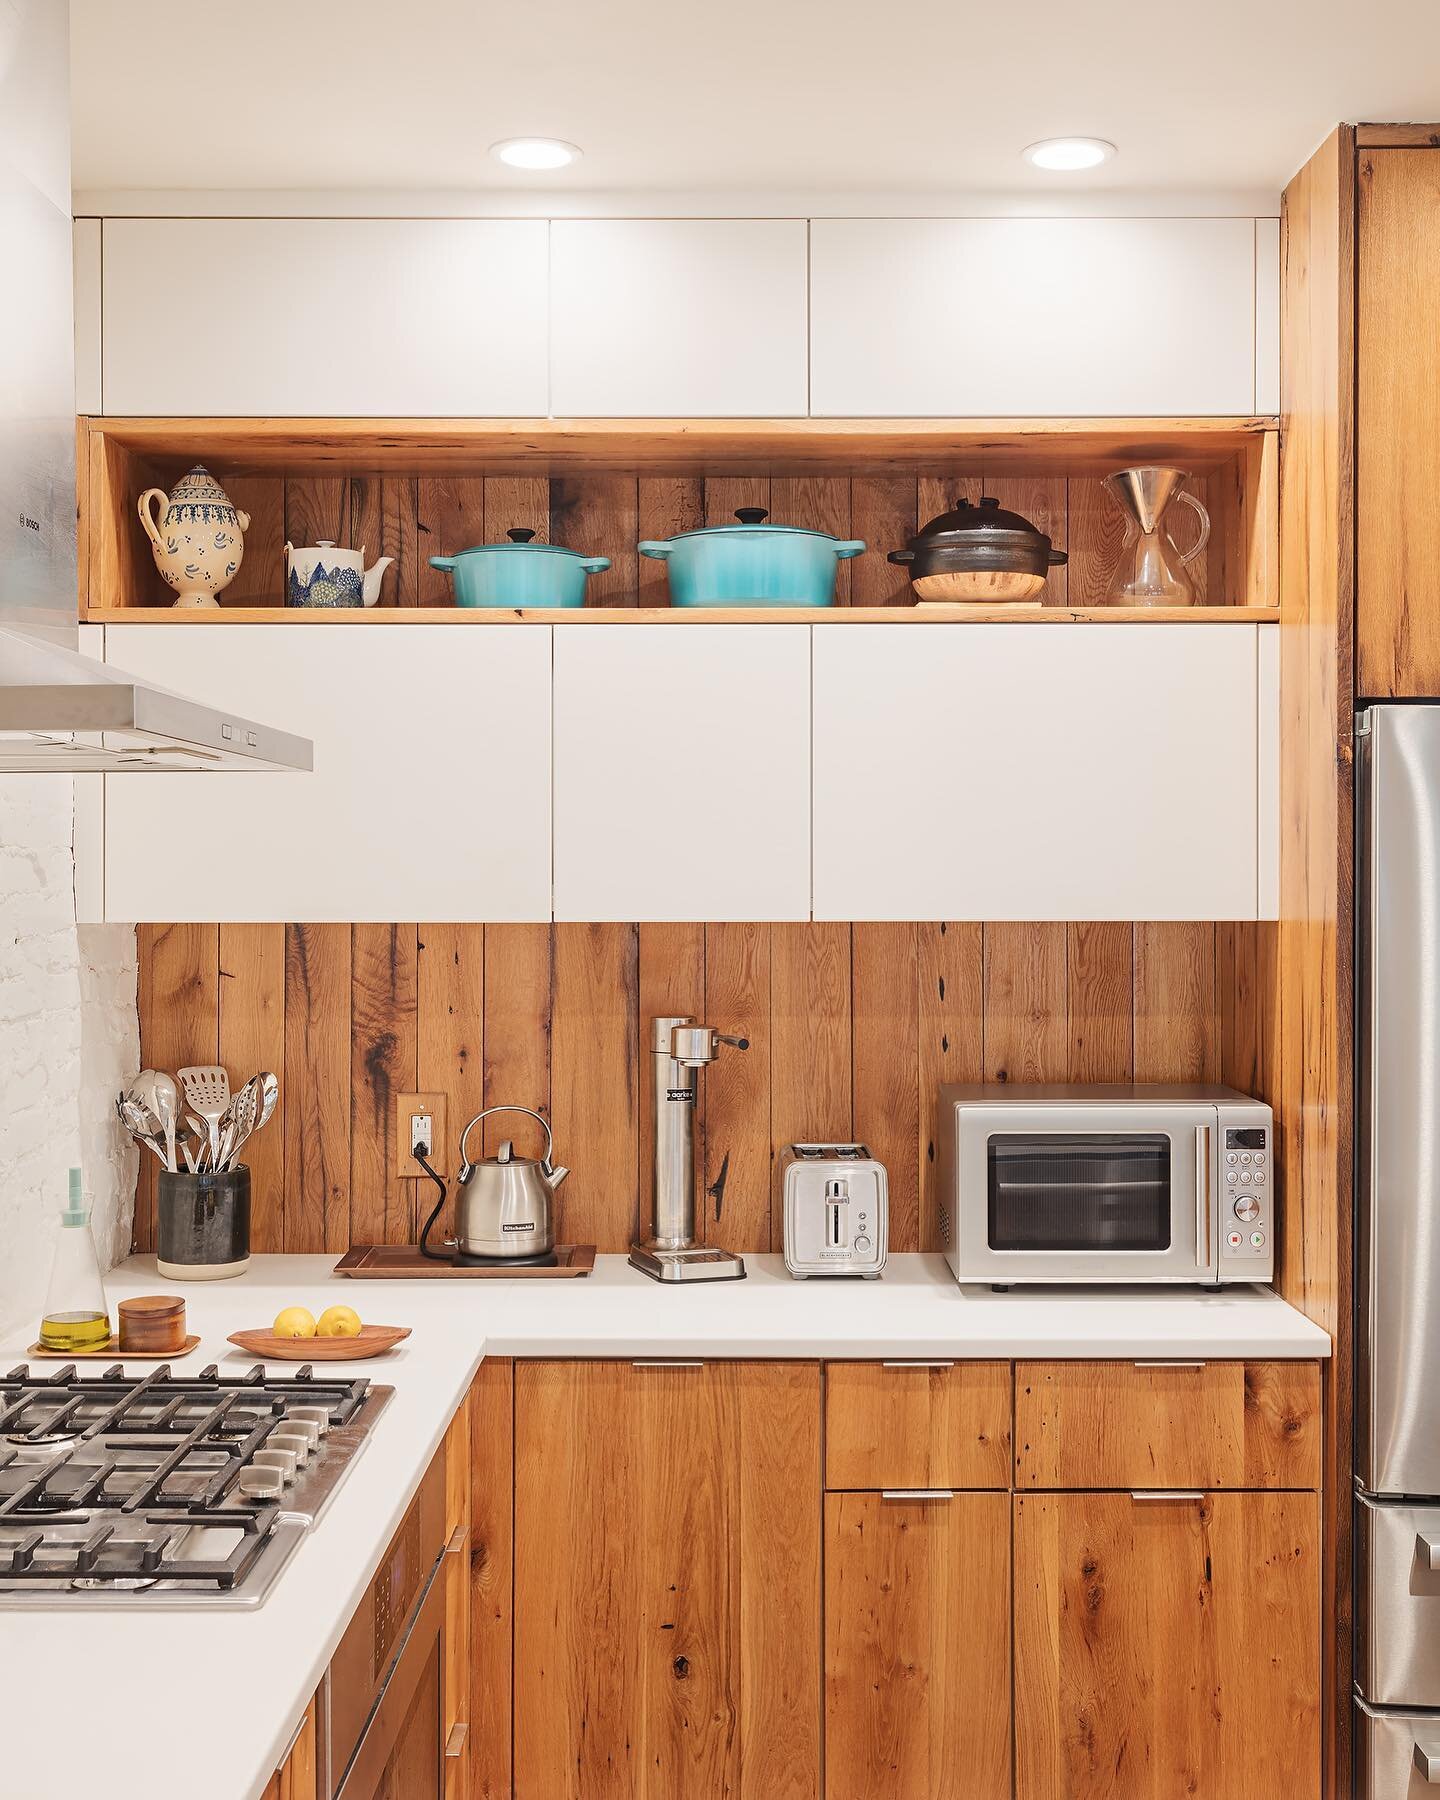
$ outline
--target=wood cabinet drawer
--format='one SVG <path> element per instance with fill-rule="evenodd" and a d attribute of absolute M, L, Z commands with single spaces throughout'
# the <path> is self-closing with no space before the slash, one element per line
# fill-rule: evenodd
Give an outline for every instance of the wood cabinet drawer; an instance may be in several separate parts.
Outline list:
<path fill-rule="evenodd" d="M 1009 1481 L 1011 1374 L 1008 1362 L 892 1361 L 880 1362 L 830 1362 L 826 1368 L 826 1484 L 829 1489 L 870 1490 L 889 1488 L 1005 1488 Z"/>
<path fill-rule="evenodd" d="M 1064 1489 L 1103 1488 L 1306 1489 L 1319 1487 L 1322 1424 L 1319 1371 L 1314 1363 L 1233 1361 L 1138 1363 L 1066 1361 L 1015 1365 L 1015 1487 Z"/>

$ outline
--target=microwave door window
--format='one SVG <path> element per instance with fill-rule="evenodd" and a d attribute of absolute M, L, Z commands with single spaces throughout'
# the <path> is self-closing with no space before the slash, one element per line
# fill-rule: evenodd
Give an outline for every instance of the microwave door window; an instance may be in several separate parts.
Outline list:
<path fill-rule="evenodd" d="M 1171 1247 L 1172 1193 L 1171 1142 L 1168 1134 L 1075 1133 L 995 1133 L 988 1140 L 988 1231 L 991 1250 L 1020 1252 L 1093 1251 L 1167 1252 Z"/>

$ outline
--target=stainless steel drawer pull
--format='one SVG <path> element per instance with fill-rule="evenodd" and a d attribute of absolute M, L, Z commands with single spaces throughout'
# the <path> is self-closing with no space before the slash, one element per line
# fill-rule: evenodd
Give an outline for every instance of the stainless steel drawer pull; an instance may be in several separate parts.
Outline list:
<path fill-rule="evenodd" d="M 908 1489 L 882 1490 L 881 1499 L 889 1501 L 930 1501 L 949 1500 L 954 1497 L 954 1491 L 949 1489 L 919 1489 Z"/>
<path fill-rule="evenodd" d="M 1194 1502 L 1203 1501 L 1206 1497 L 1204 1491 L 1172 1490 L 1131 1490 L 1131 1499 L 1138 1502 Z"/>
<path fill-rule="evenodd" d="M 896 1359 L 882 1361 L 882 1367 L 889 1369 L 952 1369 L 955 1365 L 953 1360 Z"/>
<path fill-rule="evenodd" d="M 653 1359 L 632 1361 L 632 1368 L 639 1369 L 699 1369 L 705 1366 L 704 1360 Z"/>
<path fill-rule="evenodd" d="M 1440 1572 L 1440 1539 L 1419 1533 L 1416 1540 L 1416 1554 L 1423 1567 L 1433 1572 Z"/>
<path fill-rule="evenodd" d="M 457 1722 L 451 1728 L 446 1741 L 444 1752 L 446 1758 L 457 1758 L 463 1754 L 468 1733 L 468 1724 L 464 1722 Z"/>
<path fill-rule="evenodd" d="M 1196 1370 L 1204 1369 L 1207 1365 L 1204 1361 L 1191 1361 L 1172 1359 L 1135 1360 L 1132 1366 L 1138 1369 L 1173 1369 Z"/>
<path fill-rule="evenodd" d="M 1414 1747 L 1413 1758 L 1414 1767 L 1424 1781 L 1429 1784 L 1440 1784 L 1440 1751 L 1430 1749 L 1417 1742 Z"/>

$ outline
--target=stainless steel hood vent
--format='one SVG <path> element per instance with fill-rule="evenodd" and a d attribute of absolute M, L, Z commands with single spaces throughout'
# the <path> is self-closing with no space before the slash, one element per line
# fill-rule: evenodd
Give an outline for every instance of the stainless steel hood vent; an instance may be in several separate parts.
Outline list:
<path fill-rule="evenodd" d="M 121 772 L 126 771 L 309 770 L 314 766 L 311 741 L 182 697 L 152 683 L 49 641 L 0 627 L 0 772 Z"/>
<path fill-rule="evenodd" d="M 69 142 L 68 9 L 63 0 L 0 0 L 0 241 L 6 246 L 8 278 L 0 283 L 0 771 L 248 770 L 311 769 L 310 741 L 190 700 L 78 653 L 72 257 Z"/>

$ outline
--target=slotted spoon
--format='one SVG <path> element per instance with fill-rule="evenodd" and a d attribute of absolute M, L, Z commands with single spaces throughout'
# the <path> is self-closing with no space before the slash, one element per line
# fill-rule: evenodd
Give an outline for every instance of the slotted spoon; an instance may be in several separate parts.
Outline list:
<path fill-rule="evenodd" d="M 219 1125 L 230 1101 L 230 1087 L 228 1073 L 221 1065 L 183 1067 L 176 1072 L 188 1104 L 205 1124 L 209 1140 L 211 1168 L 217 1167 L 219 1160 Z"/>

